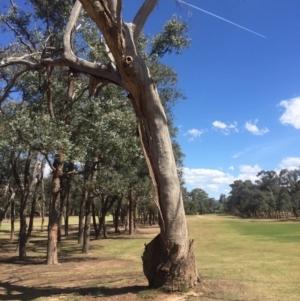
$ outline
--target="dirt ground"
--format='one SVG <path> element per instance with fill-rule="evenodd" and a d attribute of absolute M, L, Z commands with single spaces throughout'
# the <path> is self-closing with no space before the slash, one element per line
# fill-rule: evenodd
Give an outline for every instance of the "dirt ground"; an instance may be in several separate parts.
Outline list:
<path fill-rule="evenodd" d="M 45 254 L 37 256 L 40 250 L 45 251 L 45 239 L 32 241 L 29 248 L 34 252 L 29 252 L 26 263 L 17 261 L 16 242 L 12 243 L 7 239 L 0 238 L 0 301 L 11 301 L 15 300 L 26 301 L 36 300 L 41 301 L 90 301 L 95 300 L 108 301 L 138 301 L 142 300 L 165 301 L 192 301 L 199 300 L 203 301 L 214 300 L 237 300 L 232 297 L 236 291 L 243 291 L 239 284 L 228 283 L 211 279 L 203 279 L 196 288 L 183 293 L 167 294 L 160 291 L 148 289 L 147 281 L 139 265 L 137 270 L 130 267 L 138 265 L 132 258 L 119 259 L 106 258 L 96 253 L 84 254 L 78 252 L 71 256 L 66 253 L 59 256 L 60 264 L 52 266 L 45 265 Z M 143 228 L 134 238 L 154 237 L 153 231 L 159 230 Z M 123 239 L 128 238 L 128 235 L 124 235 Z"/>
<path fill-rule="evenodd" d="M 147 281 L 141 270 L 133 271 L 129 268 L 135 264 L 131 259 L 120 259 L 104 258 L 95 254 L 91 253 L 87 255 L 81 254 L 76 254 L 75 256 L 61 255 L 59 259 L 60 263 L 54 266 L 46 266 L 44 256 L 38 256 L 33 252 L 29 252 L 26 263 L 18 261 L 16 249 L 16 242 L 12 243 L 7 239 L 0 237 L 0 300 L 4 301 L 21 300 L 19 301 L 40 300 L 52 301 L 56 300 L 67 301 L 88 301 L 92 300 L 111 301 L 122 301 L 151 300 L 158 301 L 197 300 L 201 293 L 194 291 L 177 294 L 167 294 L 160 291 L 148 289 Z M 30 242 L 30 248 L 38 252 L 39 248 L 44 249 L 44 240 Z M 143 233 L 135 235 L 135 238 L 144 237 L 147 233 L 145 228 Z"/>

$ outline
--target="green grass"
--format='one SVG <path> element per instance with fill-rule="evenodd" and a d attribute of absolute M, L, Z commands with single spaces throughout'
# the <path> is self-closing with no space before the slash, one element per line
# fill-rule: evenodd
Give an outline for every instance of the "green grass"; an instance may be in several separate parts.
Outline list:
<path fill-rule="evenodd" d="M 294 301 L 300 301 L 300 222 L 294 221 L 277 221 L 242 219 L 224 216 L 207 215 L 203 216 L 188 216 L 190 238 L 194 239 L 194 250 L 200 273 L 204 280 L 197 289 L 202 301 L 223 300 L 259 300 L 269 301 L 273 300 Z M 59 247 L 59 259 L 63 264 L 54 268 L 34 264 L 32 268 L 38 272 L 28 274 L 26 266 L 15 265 L 7 265 L 0 278 L 0 282 L 4 282 L 15 275 L 9 276 L 9 272 L 21 268 L 20 275 L 22 286 L 14 288 L 16 291 L 35 287 L 35 280 L 39 289 L 35 293 L 38 299 L 43 293 L 43 284 L 37 282 L 50 283 L 54 278 L 53 287 L 57 287 L 58 292 L 52 290 L 52 295 L 61 294 L 60 300 L 84 300 L 85 295 L 98 297 L 114 295 L 114 287 L 132 287 L 146 280 L 143 276 L 141 258 L 144 248 L 144 244 L 149 242 L 152 238 L 146 236 L 130 237 L 125 235 L 112 237 L 105 240 L 91 240 L 89 255 L 81 254 L 81 246 L 77 244 L 76 231 L 77 217 L 71 217 L 70 222 L 70 238 L 64 238 Z M 36 219 L 35 228 L 31 241 L 28 245 L 28 256 L 40 261 L 46 257 L 46 231 L 40 232 L 40 221 Z M 0 230 L 0 259 L 2 254 L 16 258 L 15 245 L 8 242 L 10 223 L 2 223 Z M 142 286 L 134 289 L 134 293 L 141 299 L 159 299 L 160 292 L 153 290 L 148 290 Z M 151 229 L 140 229 L 141 232 L 151 231 L 153 238 L 157 230 Z M 190 294 L 185 300 L 200 300 Z M 72 282 L 75 288 L 71 293 L 67 288 Z M 89 272 L 87 278 L 82 274 L 87 268 Z M 16 234 L 19 226 L 16 222 Z M 44 276 L 40 279 L 39 274 Z"/>
<path fill-rule="evenodd" d="M 251 221 L 249 222 L 244 221 L 243 223 L 237 222 L 233 222 L 229 224 L 235 229 L 242 235 L 251 236 L 255 236 L 255 240 L 265 240 L 277 242 L 282 243 L 300 243 L 300 230 L 299 223 L 295 222 L 280 221 L 270 222 Z"/>
<path fill-rule="evenodd" d="M 300 222 L 274 222 L 231 218 L 208 215 L 201 218 L 194 216 L 188 218 L 191 237 L 195 239 L 194 247 L 201 274 L 213 287 L 224 284 L 224 291 L 219 292 L 217 297 L 225 296 L 230 300 L 300 300 L 300 258 L 299 254 L 300 246 Z"/>

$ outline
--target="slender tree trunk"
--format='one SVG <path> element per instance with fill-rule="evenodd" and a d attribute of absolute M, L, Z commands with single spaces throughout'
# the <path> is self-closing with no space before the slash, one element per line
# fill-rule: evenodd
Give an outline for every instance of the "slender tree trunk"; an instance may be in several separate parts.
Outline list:
<path fill-rule="evenodd" d="M 45 201 L 44 196 L 42 196 L 41 205 L 41 232 L 45 231 L 44 230 L 45 214 Z"/>
<path fill-rule="evenodd" d="M 41 187 L 41 232 L 45 231 L 44 230 L 45 214 L 45 199 L 44 180 L 44 176 L 43 178 L 44 172 L 46 159 L 44 158 L 42 163 L 41 174 L 42 172 Z"/>
<path fill-rule="evenodd" d="M 103 225 L 102 223 L 103 231 L 103 236 L 106 240 L 108 238 L 107 234 L 106 225 L 106 214 L 104 214 L 103 217 Z"/>
<path fill-rule="evenodd" d="M 91 217 L 91 206 L 92 198 L 89 196 L 86 202 L 85 219 L 84 234 L 84 238 L 82 252 L 83 253 L 87 254 L 89 251 L 90 235 Z"/>
<path fill-rule="evenodd" d="M 14 234 L 15 230 L 14 232 L 15 224 L 15 207 L 14 198 L 12 198 L 11 203 L 11 226 L 10 241 L 13 241 L 14 239 Z"/>
<path fill-rule="evenodd" d="M 135 206 L 133 197 L 132 192 L 131 190 L 129 193 L 129 235 L 131 235 L 135 234 L 136 227 L 135 226 Z"/>
<path fill-rule="evenodd" d="M 27 228 L 26 217 L 26 196 L 22 194 L 21 198 L 20 217 L 20 222 L 19 241 L 19 260 L 23 261 L 26 260 L 26 232 Z"/>
<path fill-rule="evenodd" d="M 10 185 L 9 183 L 5 186 L 2 198 L 5 199 L 7 196 L 9 190 L 11 194 L 11 195 L 4 208 L 4 211 L 0 212 L 0 226 L 3 219 L 5 219 L 6 221 L 7 212 L 15 196 L 15 192 L 14 191 Z"/>
<path fill-rule="evenodd" d="M 27 202 L 31 195 L 35 184 L 35 182 L 40 154 L 38 151 L 36 154 L 35 163 L 33 168 L 31 171 L 32 154 L 33 153 L 29 152 L 26 159 L 23 174 L 21 179 L 18 168 L 18 161 L 19 157 L 14 157 L 11 162 L 12 164 L 12 168 L 15 180 L 19 188 L 20 192 L 20 220 L 19 243 L 19 260 L 26 260 L 26 233 L 27 229 L 26 218 L 26 210 Z"/>
<path fill-rule="evenodd" d="M 119 220 L 121 207 L 122 199 L 120 199 L 117 204 L 117 208 L 116 206 L 114 217 L 115 215 L 114 220 L 115 233 L 120 233 L 119 226 Z"/>
<path fill-rule="evenodd" d="M 93 198 L 92 200 L 92 214 L 93 226 L 95 234 L 96 237 L 97 229 L 96 215 L 95 204 Z"/>
<path fill-rule="evenodd" d="M 63 173 L 64 159 L 64 153 L 61 149 L 55 160 L 53 165 L 55 169 L 53 171 L 52 186 L 52 190 L 50 202 L 49 222 L 48 227 L 48 232 L 47 255 L 47 265 L 54 264 L 58 264 L 58 236 L 60 217 L 60 197 L 61 181 L 61 177 Z"/>
<path fill-rule="evenodd" d="M 70 207 L 70 199 L 69 201 L 70 195 L 70 189 L 69 187 L 66 199 L 65 212 L 65 236 L 68 237 L 69 223 Z"/>
<path fill-rule="evenodd" d="M 36 203 L 37 197 L 37 195 L 34 195 L 33 200 L 32 198 L 31 208 L 29 224 L 27 232 L 26 242 L 28 243 L 30 239 L 31 234 L 33 229 L 34 216 Z"/>
<path fill-rule="evenodd" d="M 82 193 L 81 201 L 80 206 L 79 215 L 78 240 L 78 244 L 83 244 L 84 238 L 84 225 L 85 209 L 88 193 L 84 187 L 84 189 Z M 84 186 L 85 188 L 85 183 Z"/>

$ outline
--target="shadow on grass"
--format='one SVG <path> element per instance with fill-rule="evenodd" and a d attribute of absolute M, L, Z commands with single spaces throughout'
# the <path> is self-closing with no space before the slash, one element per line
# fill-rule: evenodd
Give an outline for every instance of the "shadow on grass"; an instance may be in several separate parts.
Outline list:
<path fill-rule="evenodd" d="M 10 282 L 0 282 L 0 288 L 5 290 L 5 294 L 0 294 L 0 300 L 5 301 L 12 300 L 29 301 L 37 299 L 43 297 L 52 297 L 61 295 L 84 296 L 106 297 L 126 294 L 131 293 L 137 294 L 150 288 L 147 286 L 126 286 L 118 288 L 96 287 L 87 287 L 83 288 L 79 287 L 59 288 L 47 287 L 40 288 L 36 287 L 29 287 L 8 283 Z"/>
<path fill-rule="evenodd" d="M 18 257 L 19 256 L 11 256 L 13 257 L 5 258 L 0 258 L 0 264 L 23 265 L 21 266 L 32 265 L 46 265 L 46 261 L 44 257 L 27 256 L 26 261 L 20 261 Z M 79 263 L 92 261 L 97 260 L 99 260 L 99 258 L 93 257 L 73 257 L 75 256 L 70 257 L 66 256 L 67 257 L 62 257 L 58 256 L 58 258 L 59 264 L 72 263 Z"/>

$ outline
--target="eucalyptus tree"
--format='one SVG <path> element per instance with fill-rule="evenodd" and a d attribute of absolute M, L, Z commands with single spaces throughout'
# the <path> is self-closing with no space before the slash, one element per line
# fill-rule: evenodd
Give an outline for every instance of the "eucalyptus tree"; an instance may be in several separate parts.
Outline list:
<path fill-rule="evenodd" d="M 192 248 L 192 243 L 189 239 L 176 163 L 174 158 L 167 120 L 155 83 L 149 72 L 145 59 L 138 49 L 138 40 L 145 23 L 159 0 L 145 0 L 140 7 L 131 23 L 126 23 L 122 18 L 122 0 L 109 1 L 103 0 L 98 1 L 86 0 L 76 1 L 71 9 L 69 1 L 54 2 L 46 5 L 43 0 L 31 0 L 36 18 L 39 18 L 45 22 L 36 22 L 38 29 L 30 32 L 30 19 L 33 15 L 21 13 L 12 1 L 13 6 L 8 17 L 1 16 L 2 21 L 16 34 L 16 43 L 9 46 L 1 52 L 2 59 L 1 68 L 12 68 L 17 65 L 22 66 L 16 74 L 12 72 L 5 80 L 3 92 L 0 98 L 0 102 L 4 101 L 11 92 L 14 85 L 27 72 L 37 71 L 41 74 L 47 73 L 46 87 L 49 113 L 53 118 L 52 88 L 52 73 L 55 67 L 67 67 L 74 73 L 88 74 L 90 78 L 90 95 L 94 94 L 100 86 L 108 82 L 115 84 L 127 92 L 134 108 L 137 119 L 139 135 L 143 151 L 154 187 L 155 193 L 155 200 L 159 209 L 161 232 L 146 248 L 143 257 L 144 272 L 151 286 L 163 286 L 168 290 L 174 291 L 179 290 L 182 286 L 193 287 L 198 280 L 198 272 Z M 101 39 L 106 59 L 98 58 L 92 62 L 78 51 L 76 42 L 82 41 L 82 36 L 77 37 L 76 32 L 83 20 L 82 7 L 101 32 L 102 37 L 94 39 Z M 175 37 L 179 32 L 177 27 L 169 23 L 164 32 L 172 34 L 158 36 L 150 55 L 154 54 L 158 56 L 162 53 L 174 50 L 179 51 L 186 44 L 186 39 L 181 40 Z M 61 176 L 65 150 L 61 147 L 57 153 L 56 159 L 52 165 L 54 186 L 52 205 L 56 203 L 60 188 L 57 179 Z M 57 226 L 55 222 L 50 228 L 54 234 Z M 164 37 L 170 38 L 165 43 L 161 43 Z M 49 234 L 49 240 L 56 238 Z M 55 257 L 50 261 L 56 262 Z M 19 26 L 10 26 L 12 23 Z"/>
<path fill-rule="evenodd" d="M 297 169 L 291 170 L 284 169 L 280 171 L 279 175 L 280 181 L 280 185 L 286 187 L 284 188 L 288 191 L 290 198 L 291 206 L 293 214 L 298 218 L 300 209 L 300 169 Z"/>

